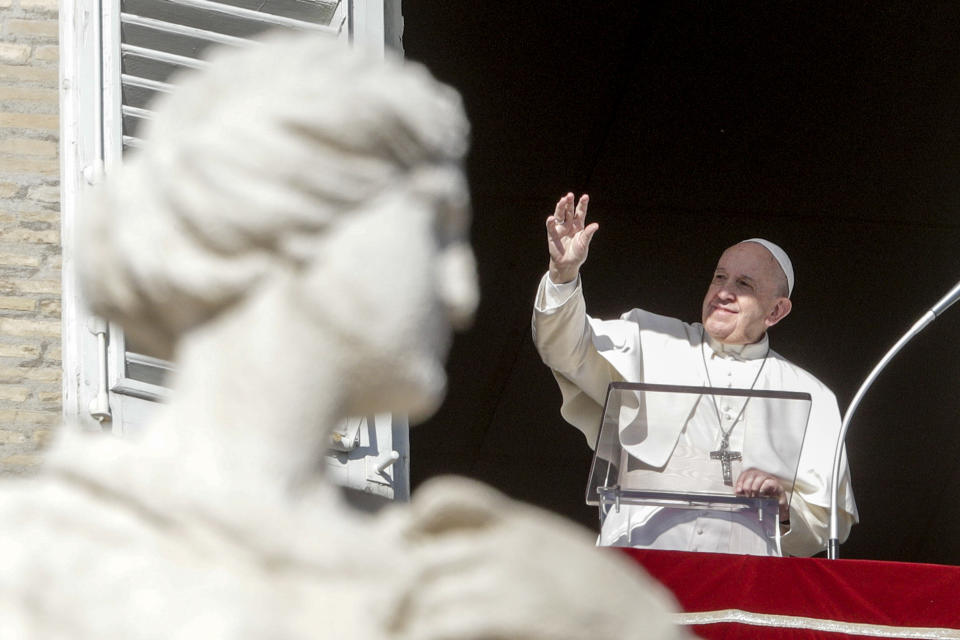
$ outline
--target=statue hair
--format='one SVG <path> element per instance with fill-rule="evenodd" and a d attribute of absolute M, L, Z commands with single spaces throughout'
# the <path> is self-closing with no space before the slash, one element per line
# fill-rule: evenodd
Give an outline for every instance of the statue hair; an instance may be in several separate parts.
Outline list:
<path fill-rule="evenodd" d="M 468 124 L 458 93 L 433 79 L 423 66 L 391 58 L 382 60 L 321 36 L 283 33 L 243 49 L 219 49 L 211 56 L 209 68 L 177 78 L 175 91 L 155 104 L 157 116 L 145 126 L 145 148 L 137 151 L 92 194 L 81 214 L 78 268 L 85 297 L 93 312 L 124 327 L 138 349 L 169 358 L 179 335 L 228 308 L 278 270 L 300 269 L 322 256 L 324 235 L 341 218 L 391 189 L 416 187 L 418 176 L 438 166 L 460 164 L 468 146 Z"/>

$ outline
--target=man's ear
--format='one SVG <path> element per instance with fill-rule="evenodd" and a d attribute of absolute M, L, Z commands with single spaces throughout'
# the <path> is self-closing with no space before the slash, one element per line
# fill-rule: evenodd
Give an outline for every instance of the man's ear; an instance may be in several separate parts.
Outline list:
<path fill-rule="evenodd" d="M 773 326 L 776 324 L 788 315 L 792 309 L 792 303 L 789 298 L 784 297 L 780 297 L 771 311 L 765 319 L 765 323 L 768 328 Z"/>

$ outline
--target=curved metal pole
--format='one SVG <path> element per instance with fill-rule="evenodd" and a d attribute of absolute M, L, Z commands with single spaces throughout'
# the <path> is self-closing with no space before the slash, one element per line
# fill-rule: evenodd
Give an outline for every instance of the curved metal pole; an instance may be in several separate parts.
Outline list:
<path fill-rule="evenodd" d="M 960 281 L 955 286 L 915 323 L 910 329 L 884 356 L 867 377 L 855 395 L 843 419 L 834 457 L 831 478 L 831 492 L 828 552 L 828 558 L 837 559 L 839 555 L 839 536 L 838 511 L 840 464 L 846 433 L 862 398 L 884 368 L 902 348 L 907 343 L 950 306 L 960 298 Z"/>

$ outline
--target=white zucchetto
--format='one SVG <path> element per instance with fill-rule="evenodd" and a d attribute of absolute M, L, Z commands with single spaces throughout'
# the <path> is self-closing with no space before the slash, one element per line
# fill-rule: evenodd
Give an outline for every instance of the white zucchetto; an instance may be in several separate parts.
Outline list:
<path fill-rule="evenodd" d="M 741 242 L 741 243 L 751 242 L 759 244 L 768 250 L 780 266 L 787 280 L 788 288 L 788 298 L 791 294 L 794 286 L 794 272 L 791 260 L 783 249 L 779 246 L 767 240 L 759 238 L 752 238 Z"/>

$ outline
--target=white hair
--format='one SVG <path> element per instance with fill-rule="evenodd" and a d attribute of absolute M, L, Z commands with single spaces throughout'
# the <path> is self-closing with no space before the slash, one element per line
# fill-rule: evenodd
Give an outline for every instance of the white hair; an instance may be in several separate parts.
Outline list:
<path fill-rule="evenodd" d="M 298 269 L 322 256 L 323 235 L 338 218 L 395 186 L 417 184 L 417 176 L 441 165 L 459 165 L 467 148 L 468 125 L 458 93 L 433 79 L 423 66 L 392 59 L 380 60 L 319 36 L 282 34 L 244 50 L 217 50 L 206 70 L 184 76 L 173 93 L 156 104 L 157 117 L 146 126 L 146 148 L 138 152 L 99 188 L 83 213 L 78 267 L 86 298 L 94 312 L 122 325 L 141 349 L 169 358 L 178 335 L 216 315 L 277 269 Z"/>

